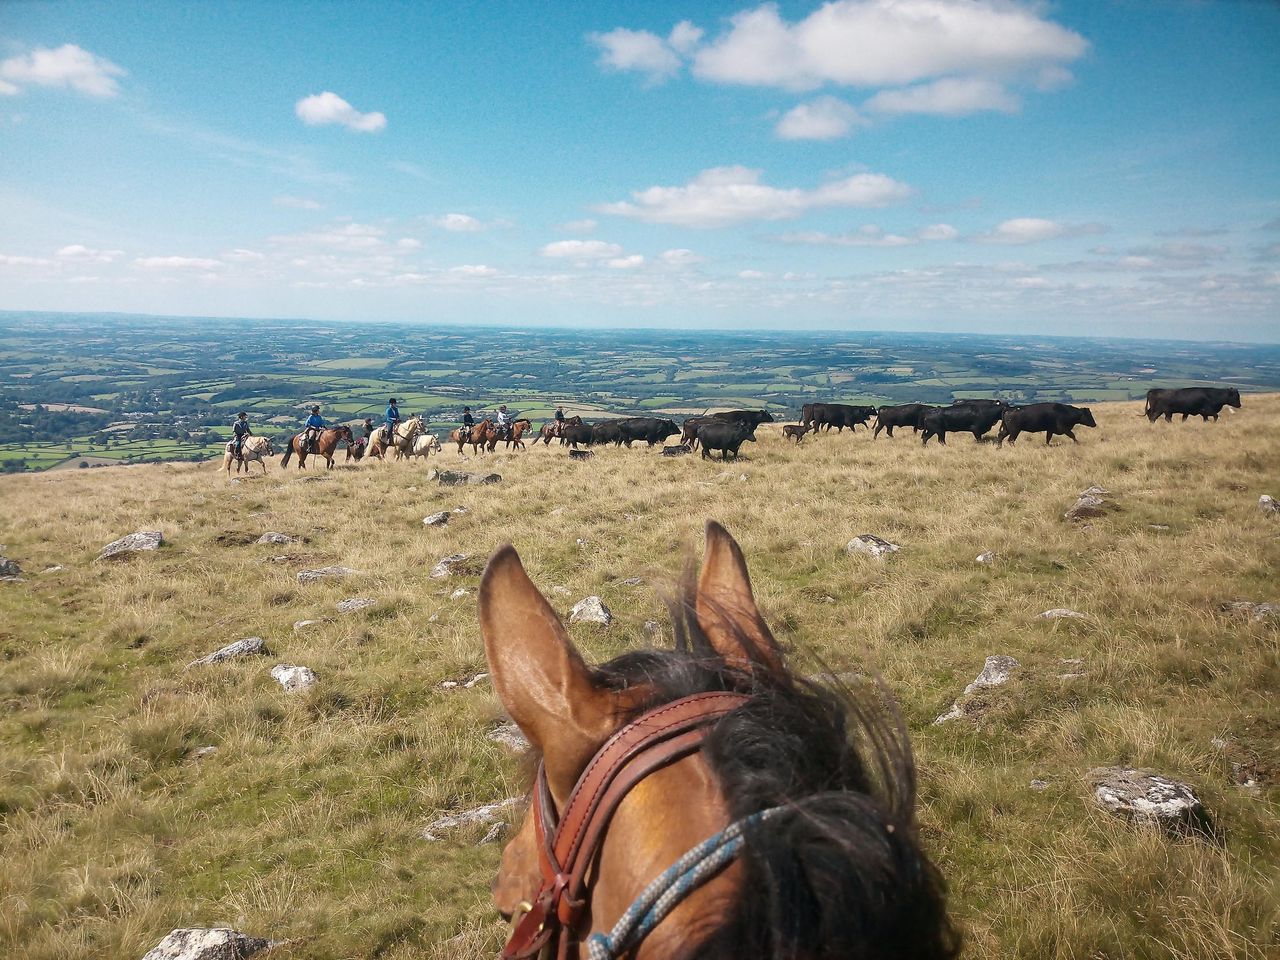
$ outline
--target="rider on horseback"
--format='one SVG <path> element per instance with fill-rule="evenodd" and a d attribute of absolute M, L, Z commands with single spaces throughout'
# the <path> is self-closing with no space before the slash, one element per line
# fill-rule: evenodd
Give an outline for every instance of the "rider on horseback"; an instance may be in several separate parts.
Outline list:
<path fill-rule="evenodd" d="M 233 427 L 233 455 L 237 461 L 243 462 L 243 447 L 246 439 L 252 435 L 252 431 L 248 423 L 248 414 L 242 411 L 238 415 Z"/>
<path fill-rule="evenodd" d="M 512 419 L 505 404 L 501 404 L 495 418 L 495 425 L 498 437 L 502 439 L 508 438 L 510 434 Z"/>
<path fill-rule="evenodd" d="M 401 416 L 397 406 L 397 400 L 393 397 L 389 401 L 385 414 L 385 446 L 389 447 L 395 444 L 396 438 L 396 428 L 401 421 Z"/>
<path fill-rule="evenodd" d="M 320 405 L 312 405 L 311 413 L 304 425 L 304 439 L 303 448 L 309 452 L 315 453 L 320 432 L 326 428 L 326 423 L 320 415 Z"/>
<path fill-rule="evenodd" d="M 554 429 L 554 436 L 563 438 L 565 425 L 565 415 L 562 405 L 558 405 L 555 411 L 554 418 L 555 422 Z"/>
<path fill-rule="evenodd" d="M 465 442 L 470 442 L 475 423 L 470 406 L 465 406 L 463 413 L 462 420 Z"/>

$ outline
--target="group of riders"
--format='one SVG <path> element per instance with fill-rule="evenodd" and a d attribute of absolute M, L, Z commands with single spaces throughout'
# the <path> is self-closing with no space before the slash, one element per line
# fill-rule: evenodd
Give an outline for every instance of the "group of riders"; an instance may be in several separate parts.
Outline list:
<path fill-rule="evenodd" d="M 373 418 L 364 418 L 364 436 L 355 442 L 363 447 L 368 445 L 376 429 L 382 429 L 386 438 L 395 438 L 398 425 L 403 421 L 396 398 L 391 397 L 384 415 L 384 425 L 380 428 L 375 428 Z M 302 450 L 311 453 L 315 452 L 320 434 L 329 427 L 321 415 L 321 407 L 317 403 L 310 408 L 310 414 L 303 426 Z M 254 435 L 248 421 L 248 412 L 240 411 L 233 426 L 232 452 L 236 461 L 243 461 L 243 446 L 247 439 Z M 504 440 L 510 438 L 513 425 L 516 419 L 505 404 L 500 404 L 493 421 L 497 439 Z M 461 420 L 464 442 L 471 442 L 476 423 L 471 406 L 464 406 Z M 566 421 L 563 406 L 557 406 L 554 416 L 554 436 L 561 437 Z"/>

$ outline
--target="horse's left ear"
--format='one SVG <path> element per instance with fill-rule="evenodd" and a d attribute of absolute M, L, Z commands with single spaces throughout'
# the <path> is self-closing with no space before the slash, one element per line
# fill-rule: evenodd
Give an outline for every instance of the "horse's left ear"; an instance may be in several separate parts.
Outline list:
<path fill-rule="evenodd" d="M 757 664 L 779 673 L 783 668 L 781 651 L 756 606 L 745 560 L 737 543 L 718 522 L 708 521 L 706 527 L 706 550 L 696 596 L 695 610 L 698 623 L 714 649 L 728 662 L 747 668 Z"/>

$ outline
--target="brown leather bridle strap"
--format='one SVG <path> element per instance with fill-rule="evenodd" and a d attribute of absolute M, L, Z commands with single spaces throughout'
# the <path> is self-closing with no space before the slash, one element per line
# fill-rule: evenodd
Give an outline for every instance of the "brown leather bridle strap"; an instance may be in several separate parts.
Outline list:
<path fill-rule="evenodd" d="M 533 796 L 535 824 L 543 882 L 530 911 L 518 922 L 501 956 L 506 960 L 534 957 L 551 941 L 558 940 L 558 956 L 567 956 L 568 936 L 586 903 L 583 897 L 588 873 L 612 816 L 629 791 L 650 774 L 699 750 L 710 725 L 748 700 L 748 696 L 728 692 L 696 694 L 653 709 L 618 730 L 595 754 L 567 799 L 558 819 L 544 770 L 540 765 Z"/>

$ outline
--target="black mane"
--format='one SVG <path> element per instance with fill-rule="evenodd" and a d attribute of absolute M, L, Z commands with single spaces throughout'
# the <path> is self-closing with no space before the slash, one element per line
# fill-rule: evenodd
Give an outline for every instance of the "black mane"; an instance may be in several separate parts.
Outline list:
<path fill-rule="evenodd" d="M 829 677 L 819 681 L 760 666 L 748 671 L 728 664 L 711 646 L 693 616 L 693 587 L 688 582 L 682 596 L 669 603 L 675 628 L 675 650 L 630 651 L 598 668 L 598 683 L 615 688 L 649 686 L 654 694 L 637 707 L 637 714 L 672 700 L 702 692 L 729 691 L 750 694 L 751 700 L 715 724 L 703 747 L 735 820 L 768 808 L 783 807 L 785 811 L 749 832 L 742 860 L 744 894 L 724 925 L 703 944 L 691 944 L 688 956 L 706 960 L 757 958 L 806 960 L 940 960 L 958 955 L 959 939 L 947 916 L 943 880 L 918 844 L 915 828 L 915 768 L 904 724 L 881 687 L 869 682 L 852 689 Z"/>

